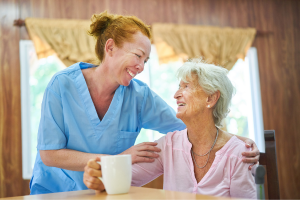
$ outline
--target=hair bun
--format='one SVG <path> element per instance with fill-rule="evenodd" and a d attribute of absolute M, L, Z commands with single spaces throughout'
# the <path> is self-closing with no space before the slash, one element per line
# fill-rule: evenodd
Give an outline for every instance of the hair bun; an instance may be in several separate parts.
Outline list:
<path fill-rule="evenodd" d="M 105 11 L 99 14 L 94 14 L 91 19 L 92 22 L 90 26 L 89 34 L 97 39 L 99 36 L 103 34 L 109 25 L 111 25 L 114 20 L 114 15 L 110 14 L 109 15 L 107 11 Z"/>

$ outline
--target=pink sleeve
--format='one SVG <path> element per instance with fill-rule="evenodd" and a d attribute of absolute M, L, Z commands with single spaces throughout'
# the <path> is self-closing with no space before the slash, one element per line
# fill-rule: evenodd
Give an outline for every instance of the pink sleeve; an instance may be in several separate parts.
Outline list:
<path fill-rule="evenodd" d="M 235 167 L 233 167 L 232 175 L 231 176 L 230 191 L 230 195 L 231 197 L 240 198 L 250 198 L 255 199 L 257 198 L 256 193 L 256 187 L 254 178 L 252 174 L 248 169 L 248 168 L 250 164 L 243 163 L 241 158 L 234 157 L 232 158 L 231 158 L 235 165 Z"/>
<path fill-rule="evenodd" d="M 139 163 L 133 164 L 132 169 L 132 180 L 131 185 L 134 186 L 142 186 L 148 183 L 156 178 L 162 174 L 163 174 L 163 165 L 162 160 L 163 152 L 163 148 L 165 145 L 165 136 L 156 141 L 158 145 L 156 146 L 162 150 L 162 151 L 158 153 L 159 155 L 159 157 L 155 159 L 155 161 L 151 163 Z"/>

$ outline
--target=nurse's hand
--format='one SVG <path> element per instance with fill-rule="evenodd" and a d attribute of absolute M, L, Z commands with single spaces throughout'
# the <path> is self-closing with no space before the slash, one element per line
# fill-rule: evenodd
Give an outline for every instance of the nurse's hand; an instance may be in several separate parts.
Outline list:
<path fill-rule="evenodd" d="M 256 145 L 254 141 L 250 139 L 247 138 L 244 142 L 247 143 L 244 145 L 248 148 L 252 148 L 252 150 L 248 152 L 243 152 L 242 155 L 246 157 L 242 161 L 245 163 L 254 163 L 247 168 L 250 170 L 251 170 L 253 166 L 257 164 L 259 160 L 260 154 L 259 150 Z"/>
<path fill-rule="evenodd" d="M 96 191 L 96 193 L 99 193 L 105 190 L 104 184 L 102 182 L 98 177 L 100 177 L 102 176 L 101 167 L 97 162 L 101 161 L 100 160 L 99 156 L 95 159 L 90 159 L 84 169 L 83 181 L 86 186 L 90 189 L 92 189 Z"/>
<path fill-rule="evenodd" d="M 133 146 L 120 154 L 120 155 L 125 154 L 131 154 L 132 158 L 132 164 L 142 162 L 153 162 L 155 158 L 157 158 L 160 156 L 154 152 L 160 152 L 161 150 L 160 148 L 156 147 L 157 143 L 155 142 L 144 142 Z"/>
<path fill-rule="evenodd" d="M 248 148 L 252 148 L 253 149 L 247 152 L 242 152 L 242 155 L 246 157 L 242 161 L 245 163 L 253 163 L 248 168 L 250 171 L 254 165 L 258 164 L 259 158 L 260 158 L 260 154 L 259 150 L 256 145 L 254 141 L 248 138 L 236 135 L 235 136 L 237 137 L 244 142 L 245 142 L 245 146 Z M 231 135 L 233 135 L 232 133 Z"/>

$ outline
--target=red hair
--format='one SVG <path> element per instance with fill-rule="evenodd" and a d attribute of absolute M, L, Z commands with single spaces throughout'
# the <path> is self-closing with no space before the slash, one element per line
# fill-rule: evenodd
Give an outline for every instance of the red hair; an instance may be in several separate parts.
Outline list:
<path fill-rule="evenodd" d="M 107 40 L 111 38 L 113 39 L 117 47 L 121 48 L 124 42 L 133 42 L 133 36 L 136 32 L 140 31 L 142 33 L 150 39 L 151 37 L 150 26 L 146 24 L 138 18 L 134 16 L 124 16 L 120 15 L 110 14 L 106 11 L 99 14 L 94 14 L 91 19 L 92 23 L 90 26 L 90 29 L 88 33 L 92 36 L 97 40 L 95 48 L 95 52 L 100 62 L 102 62 L 105 56 L 105 52 L 104 48 Z"/>

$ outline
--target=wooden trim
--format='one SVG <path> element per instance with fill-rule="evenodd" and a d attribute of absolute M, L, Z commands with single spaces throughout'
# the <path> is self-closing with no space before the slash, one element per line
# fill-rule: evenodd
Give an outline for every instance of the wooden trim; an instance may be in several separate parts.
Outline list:
<path fill-rule="evenodd" d="M 256 36 L 266 36 L 271 35 L 274 33 L 271 31 L 265 31 L 257 30 L 256 32 Z M 17 19 L 16 21 L 15 19 L 13 25 L 16 26 L 20 27 L 25 26 L 25 20 L 21 19 Z"/>

